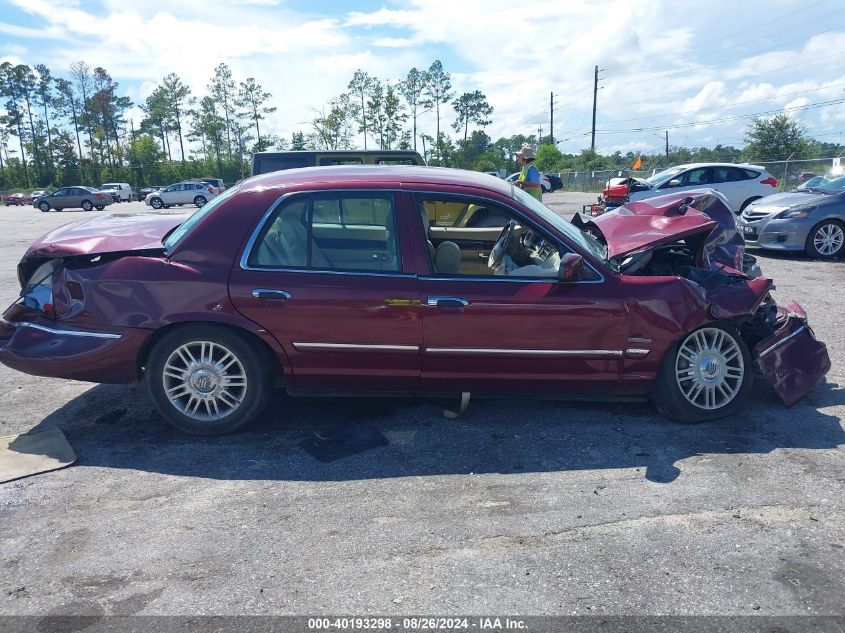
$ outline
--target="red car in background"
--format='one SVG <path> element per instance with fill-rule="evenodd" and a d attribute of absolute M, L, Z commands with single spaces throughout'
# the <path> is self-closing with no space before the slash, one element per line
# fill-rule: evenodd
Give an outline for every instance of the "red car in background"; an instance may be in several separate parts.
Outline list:
<path fill-rule="evenodd" d="M 527 400 L 542 394 L 652 400 L 665 415 L 693 423 L 739 412 L 749 398 L 755 366 L 789 405 L 809 391 L 830 367 L 826 347 L 815 339 L 798 304 L 779 307 L 770 296 L 771 280 L 744 274 L 743 244 L 723 197 L 711 191 L 687 192 L 634 203 L 575 226 L 527 194 L 496 178 L 474 172 L 422 167 L 352 166 L 290 170 L 253 177 L 224 192 L 190 216 L 158 214 L 90 218 L 52 231 L 31 245 L 18 266 L 22 300 L 5 312 L 0 327 L 0 362 L 27 373 L 108 383 L 144 381 L 161 415 L 187 433 L 216 434 L 234 431 L 259 414 L 274 384 L 295 391 L 512 394 Z"/>
<path fill-rule="evenodd" d="M 3 201 L 6 206 L 26 206 L 31 205 L 33 199 L 31 195 L 22 193 L 16 193 L 3 196 Z"/>

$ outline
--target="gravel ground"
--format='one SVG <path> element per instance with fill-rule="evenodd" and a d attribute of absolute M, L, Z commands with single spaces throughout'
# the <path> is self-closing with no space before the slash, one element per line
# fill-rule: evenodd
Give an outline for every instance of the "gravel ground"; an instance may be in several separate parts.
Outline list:
<path fill-rule="evenodd" d="M 0 485 L 0 614 L 315 614 L 319 613 L 710 614 L 842 614 L 845 594 L 845 466 L 843 462 L 845 399 L 845 330 L 842 326 L 844 264 L 813 262 L 798 256 L 759 254 L 763 272 L 776 280 L 780 300 L 798 299 L 806 308 L 818 337 L 829 344 L 833 365 L 828 381 L 794 407 L 786 410 L 765 387 L 757 388 L 747 413 L 720 422 L 689 427 L 664 420 L 648 405 L 594 405 L 533 401 L 475 401 L 459 420 L 443 419 L 438 403 L 408 399 L 275 399 L 261 421 L 242 434 L 214 439 L 187 438 L 163 424 L 140 386 L 103 386 L 27 376 L 0 366 L 0 435 L 53 426 L 63 429 L 80 457 L 74 467 Z M 0 300 L 12 302 L 18 289 L 14 267 L 28 244 L 45 230 L 80 217 L 82 212 L 42 214 L 30 208 L 0 208 Z M 365 438 L 381 433 L 388 444 L 325 464 L 300 446 L 315 435 L 341 432 Z M 567 216 L 595 195 L 555 193 L 545 201 Z M 116 205 L 106 212 L 142 210 L 142 203 Z"/>

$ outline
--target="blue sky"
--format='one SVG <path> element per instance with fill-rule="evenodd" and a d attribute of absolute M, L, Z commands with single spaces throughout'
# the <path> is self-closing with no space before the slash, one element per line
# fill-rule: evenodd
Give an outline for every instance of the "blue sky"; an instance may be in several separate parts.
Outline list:
<path fill-rule="evenodd" d="M 216 64 L 227 61 L 239 80 L 251 76 L 273 93 L 278 110 L 265 125 L 266 130 L 289 137 L 292 131 L 306 131 L 315 112 L 344 89 L 356 67 L 395 82 L 412 66 L 423 68 L 440 58 L 459 92 L 481 89 L 494 107 L 493 124 L 486 131 L 494 138 L 549 130 L 549 93 L 556 93 L 555 134 L 563 151 L 577 151 L 589 146 L 593 67 L 602 69 L 598 103 L 597 148 L 602 151 L 657 151 L 668 128 L 671 145 L 741 144 L 750 114 L 785 111 L 821 140 L 844 142 L 845 100 L 845 14 L 840 0 L 713 1 L 695 4 L 644 0 L 535 0 L 529 4 L 498 0 L 412 0 L 358 1 L 252 0 L 238 3 L 215 0 L 89 0 L 1 0 L 0 5 L 0 58 L 32 65 L 43 62 L 60 76 L 77 59 L 105 67 L 135 102 L 141 102 L 167 72 L 178 72 L 201 96 Z M 434 133 L 434 114 L 425 114 L 418 123 L 424 132 Z M 452 121 L 452 112 L 446 112 L 442 128 Z"/>

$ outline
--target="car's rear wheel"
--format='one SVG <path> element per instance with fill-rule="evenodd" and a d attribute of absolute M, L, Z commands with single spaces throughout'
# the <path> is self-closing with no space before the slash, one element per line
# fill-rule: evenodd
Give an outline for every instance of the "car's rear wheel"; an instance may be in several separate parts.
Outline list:
<path fill-rule="evenodd" d="M 83 200 L 81 204 L 82 209 L 87 212 L 92 210 L 93 208 L 93 204 L 88 200 Z"/>
<path fill-rule="evenodd" d="M 673 346 L 664 359 L 652 389 L 651 397 L 660 412 L 671 418 L 681 422 L 694 423 L 715 419 L 736 413 L 744 407 L 750 394 L 753 380 L 752 362 L 747 347 L 734 327 L 725 323 L 716 323 L 695 330 Z"/>
<path fill-rule="evenodd" d="M 155 209 L 160 209 L 164 206 L 163 203 L 162 199 L 158 197 L 153 197 L 150 201 L 150 206 Z"/>
<path fill-rule="evenodd" d="M 47 202 L 43 201 L 39 203 L 38 207 L 41 212 L 49 212 L 50 210 L 50 206 Z"/>
<path fill-rule="evenodd" d="M 269 384 L 267 368 L 259 352 L 237 333 L 212 325 L 199 325 L 175 330 L 165 335 L 156 343 L 149 356 L 146 371 L 146 379 L 149 392 L 160 414 L 170 423 L 181 430 L 194 435 L 220 435 L 238 430 L 252 420 L 265 405 Z"/>
<path fill-rule="evenodd" d="M 199 195 L 194 198 L 194 203 L 197 207 L 201 207 L 205 205 L 207 201 L 207 199 L 203 196 Z"/>
<path fill-rule="evenodd" d="M 805 245 L 805 251 L 808 256 L 823 259 L 833 259 L 842 256 L 845 252 L 845 225 L 837 220 L 825 220 L 812 228 L 809 233 Z"/>

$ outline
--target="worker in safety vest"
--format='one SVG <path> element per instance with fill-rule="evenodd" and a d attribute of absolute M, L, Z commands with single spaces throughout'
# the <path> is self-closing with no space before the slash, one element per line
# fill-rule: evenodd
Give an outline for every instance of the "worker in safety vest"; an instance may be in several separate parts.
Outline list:
<path fill-rule="evenodd" d="M 521 171 L 514 185 L 534 197 L 538 200 L 542 201 L 542 192 L 540 171 L 533 163 L 535 156 L 533 149 L 529 145 L 524 145 L 516 154 L 517 162 L 521 169 Z"/>

